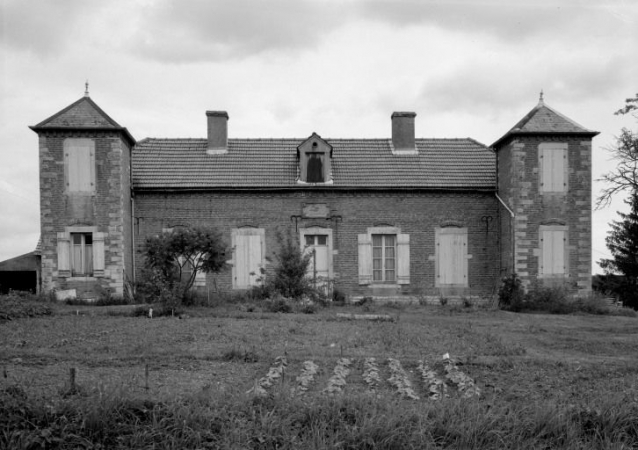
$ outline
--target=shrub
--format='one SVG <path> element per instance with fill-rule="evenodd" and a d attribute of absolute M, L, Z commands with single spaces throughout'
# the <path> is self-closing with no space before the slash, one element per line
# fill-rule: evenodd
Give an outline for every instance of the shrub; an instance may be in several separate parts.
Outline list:
<path fill-rule="evenodd" d="M 548 312 L 554 314 L 568 314 L 578 310 L 574 302 L 570 301 L 564 288 L 560 287 L 540 287 L 531 291 L 524 296 L 523 302 L 521 310 Z"/>
<path fill-rule="evenodd" d="M 341 304 L 345 304 L 346 302 L 346 297 L 344 293 L 338 289 L 339 288 L 334 287 L 332 293 L 332 300 L 334 303 Z"/>
<path fill-rule="evenodd" d="M 267 283 L 271 283 L 272 290 L 279 293 L 286 298 L 299 299 L 305 296 L 312 296 L 314 289 L 309 278 L 307 277 L 307 273 L 311 258 L 311 254 L 304 254 L 300 248 L 296 240 L 290 231 L 284 235 L 278 231 L 277 236 L 279 247 L 275 254 L 276 261 L 273 275 L 271 279 L 266 279 Z"/>
<path fill-rule="evenodd" d="M 277 295 L 272 299 L 266 300 L 265 309 L 270 312 L 277 313 L 289 313 L 293 312 L 293 307 L 292 302 L 288 299 Z"/>
<path fill-rule="evenodd" d="M 510 276 L 502 278 L 502 282 L 498 292 L 498 303 L 500 308 L 514 311 L 518 311 L 522 306 L 524 292 L 521 281 L 517 274 L 513 272 Z"/>

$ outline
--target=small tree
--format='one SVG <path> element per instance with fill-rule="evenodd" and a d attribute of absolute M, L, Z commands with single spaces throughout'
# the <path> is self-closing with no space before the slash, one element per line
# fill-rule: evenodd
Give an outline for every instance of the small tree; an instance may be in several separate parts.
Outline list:
<path fill-rule="evenodd" d="M 144 251 L 147 267 L 156 273 L 171 291 L 181 300 L 189 289 L 193 286 L 197 274 L 202 272 L 207 273 L 219 272 L 225 266 L 226 254 L 226 249 L 220 233 L 214 229 L 203 227 L 195 227 L 191 228 L 179 228 L 170 233 L 165 233 L 147 238 Z"/>
<path fill-rule="evenodd" d="M 622 220 L 620 221 L 614 221 L 610 224 L 611 228 L 606 239 L 606 244 L 612 255 L 612 259 L 603 259 L 599 261 L 600 266 L 609 274 L 621 274 L 625 277 L 623 285 L 620 290 L 621 298 L 625 306 L 638 307 L 638 297 L 635 292 L 638 287 L 638 192 L 634 192 L 630 198 L 624 202 L 630 206 L 630 213 L 624 213 L 618 212 Z"/>
<path fill-rule="evenodd" d="M 314 291 L 307 273 L 312 255 L 302 251 L 291 233 L 284 235 L 278 232 L 277 237 L 279 248 L 275 255 L 275 266 L 273 276 L 271 280 L 273 290 L 288 298 L 293 298 L 297 299 L 312 293 Z"/>

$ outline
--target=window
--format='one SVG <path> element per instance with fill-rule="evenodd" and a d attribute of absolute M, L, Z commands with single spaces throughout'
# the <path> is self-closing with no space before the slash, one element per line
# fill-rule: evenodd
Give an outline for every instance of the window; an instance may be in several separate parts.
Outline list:
<path fill-rule="evenodd" d="M 332 146 L 315 133 L 311 136 L 298 147 L 299 165 L 299 183 L 331 183 L 331 168 Z"/>
<path fill-rule="evenodd" d="M 435 272 L 436 280 L 435 285 L 438 287 L 468 287 L 468 259 L 472 257 L 468 253 L 467 245 L 468 239 L 467 232 L 467 228 L 446 227 L 444 228 L 436 228 L 435 233 L 436 246 L 435 253 Z"/>
<path fill-rule="evenodd" d="M 232 273 L 232 285 L 234 289 L 246 289 L 260 284 L 262 276 L 261 271 L 265 264 L 265 233 L 264 229 L 252 228 L 243 228 L 239 229 L 233 229 L 231 233 L 231 238 L 233 250 Z"/>
<path fill-rule="evenodd" d="M 64 141 L 64 154 L 66 191 L 69 193 L 91 193 L 95 192 L 95 142 L 91 139 L 85 139 L 69 138 Z"/>
<path fill-rule="evenodd" d="M 540 181 L 540 193 L 561 193 L 567 191 L 568 170 L 567 157 L 567 144 L 563 143 L 543 143 L 539 145 L 540 173 L 539 177 Z"/>
<path fill-rule="evenodd" d="M 551 226 L 544 225 L 539 228 L 540 246 L 539 271 L 539 277 L 563 277 L 567 272 L 567 253 L 566 249 L 567 243 L 567 227 L 559 225 Z"/>
<path fill-rule="evenodd" d="M 367 233 L 358 235 L 359 277 L 359 284 L 363 285 L 372 284 L 410 284 L 410 255 L 409 244 L 410 240 L 408 234 L 402 234 L 400 228 L 394 227 L 370 227 Z"/>
<path fill-rule="evenodd" d="M 372 247 L 373 253 L 372 257 L 373 265 L 373 282 L 395 282 L 396 254 L 396 235 L 376 235 L 372 235 Z"/>
<path fill-rule="evenodd" d="M 67 227 L 64 232 L 57 233 L 57 268 L 59 277 L 103 277 L 105 270 L 105 238 L 106 234 L 96 230 L 99 228 L 92 226 L 76 226 L 72 227 Z"/>
<path fill-rule="evenodd" d="M 324 153 L 308 153 L 307 155 L 308 159 L 307 164 L 307 177 L 306 181 L 310 183 L 322 183 L 325 181 L 323 168 L 324 164 L 323 161 Z"/>
<path fill-rule="evenodd" d="M 92 276 L 93 272 L 93 244 L 92 233 L 70 233 L 72 246 L 71 259 L 71 270 L 72 276 Z"/>

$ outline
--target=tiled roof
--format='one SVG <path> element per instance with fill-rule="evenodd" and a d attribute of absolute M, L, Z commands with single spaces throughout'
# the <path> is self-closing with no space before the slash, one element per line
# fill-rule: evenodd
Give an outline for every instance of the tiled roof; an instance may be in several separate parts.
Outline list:
<path fill-rule="evenodd" d="M 506 134 L 493 144 L 493 147 L 497 147 L 507 138 L 513 135 L 522 134 L 580 134 L 593 136 L 599 133 L 585 128 L 577 123 L 551 108 L 541 101 L 511 129 Z"/>
<path fill-rule="evenodd" d="M 138 142 L 133 150 L 132 163 L 133 187 L 139 189 L 182 189 L 233 188 L 292 188 L 301 186 L 297 183 L 298 173 L 297 147 L 306 139 L 229 139 L 227 153 L 220 155 L 207 155 L 207 139 L 159 139 L 149 138 Z M 494 189 L 496 181 L 495 170 L 495 155 L 483 145 L 471 139 L 415 139 L 419 155 L 392 155 L 391 139 L 326 139 L 333 148 L 332 167 L 332 187 L 363 188 Z"/>
<path fill-rule="evenodd" d="M 101 129 L 118 131 L 123 133 L 132 145 L 135 141 L 126 128 L 122 127 L 110 117 L 89 97 L 85 96 L 48 118 L 36 125 L 31 127 L 35 131 L 77 129 L 90 129 L 92 130 Z"/>

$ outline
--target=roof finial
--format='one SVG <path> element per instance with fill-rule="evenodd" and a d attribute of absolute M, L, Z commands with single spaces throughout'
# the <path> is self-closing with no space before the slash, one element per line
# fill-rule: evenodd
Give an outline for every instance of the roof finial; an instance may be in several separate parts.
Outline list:
<path fill-rule="evenodd" d="M 540 105 L 544 104 L 544 94 L 542 89 L 541 88 L 539 99 L 539 103 Z"/>
<path fill-rule="evenodd" d="M 89 85 L 88 78 L 85 83 L 85 88 L 84 97 L 89 97 Z"/>

